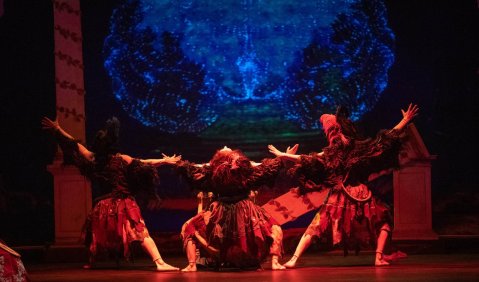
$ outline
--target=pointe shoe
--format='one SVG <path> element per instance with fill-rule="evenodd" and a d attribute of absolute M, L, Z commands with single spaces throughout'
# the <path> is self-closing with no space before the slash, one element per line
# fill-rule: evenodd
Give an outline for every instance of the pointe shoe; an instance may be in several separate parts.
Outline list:
<path fill-rule="evenodd" d="M 286 268 L 294 268 L 296 267 L 296 263 L 298 258 L 298 256 L 294 255 L 293 256 L 289 261 L 282 265 Z"/>
<path fill-rule="evenodd" d="M 391 264 L 385 260 L 383 256 L 383 253 L 381 252 L 376 252 L 375 265 L 375 266 L 379 267 L 377 266 L 387 266 Z"/>

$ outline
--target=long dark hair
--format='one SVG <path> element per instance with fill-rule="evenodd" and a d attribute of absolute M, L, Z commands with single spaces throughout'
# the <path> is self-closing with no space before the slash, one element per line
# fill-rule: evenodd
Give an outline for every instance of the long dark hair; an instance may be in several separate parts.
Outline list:
<path fill-rule="evenodd" d="M 337 107 L 337 108 L 335 116 L 337 121 L 341 128 L 341 131 L 343 135 L 350 139 L 357 139 L 358 135 L 358 132 L 353 122 L 349 119 L 350 113 L 348 108 L 344 106 L 341 105 Z"/>
<path fill-rule="evenodd" d="M 119 135 L 120 123 L 118 119 L 113 116 L 105 122 L 104 127 L 97 132 L 95 136 L 91 150 L 95 155 L 96 160 L 101 163 L 107 160 L 109 156 L 113 155 L 119 152 Z"/>

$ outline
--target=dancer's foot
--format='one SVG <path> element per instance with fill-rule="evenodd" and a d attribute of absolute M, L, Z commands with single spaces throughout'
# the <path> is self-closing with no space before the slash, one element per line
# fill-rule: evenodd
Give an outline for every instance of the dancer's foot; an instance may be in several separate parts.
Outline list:
<path fill-rule="evenodd" d="M 272 266 L 271 264 L 272 270 L 281 270 L 286 269 L 286 267 L 280 264 L 278 260 L 279 259 L 278 255 L 273 255 L 272 258 Z"/>
<path fill-rule="evenodd" d="M 293 257 L 287 262 L 283 265 L 286 268 L 295 268 L 296 266 L 296 264 L 298 257 L 297 255 L 293 255 Z"/>
<path fill-rule="evenodd" d="M 91 269 L 95 267 L 95 261 L 93 257 L 92 256 L 88 259 L 90 260 L 85 264 L 83 265 L 83 269 Z"/>
<path fill-rule="evenodd" d="M 286 269 L 286 267 L 282 265 L 277 261 L 273 261 L 272 264 L 272 270 L 282 270 Z"/>
<path fill-rule="evenodd" d="M 155 259 L 156 269 L 158 271 L 177 271 L 180 269 L 177 267 L 175 267 L 168 264 L 161 259 L 157 259 L 156 261 Z"/>
<path fill-rule="evenodd" d="M 189 263 L 187 267 L 184 268 L 180 271 L 185 272 L 196 272 L 197 270 L 196 263 L 192 262 L 194 263 Z"/>
<path fill-rule="evenodd" d="M 376 266 L 387 266 L 391 264 L 385 260 L 383 256 L 383 253 L 381 252 L 376 252 L 375 265 Z"/>

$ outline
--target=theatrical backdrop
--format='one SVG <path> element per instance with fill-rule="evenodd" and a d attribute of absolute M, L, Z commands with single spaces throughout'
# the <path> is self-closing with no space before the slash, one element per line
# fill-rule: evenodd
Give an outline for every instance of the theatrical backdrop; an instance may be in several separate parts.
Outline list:
<path fill-rule="evenodd" d="M 298 154 L 319 151 L 326 143 L 318 118 L 324 113 L 334 113 L 338 105 L 346 106 L 363 135 L 372 137 L 380 128 L 391 128 L 402 118 L 401 111 L 411 102 L 420 105 L 420 114 L 413 123 L 431 156 L 432 168 L 431 187 L 433 228 L 437 234 L 479 234 L 476 209 L 479 195 L 474 189 L 479 181 L 472 156 L 478 152 L 473 136 L 478 119 L 478 46 L 471 40 L 477 35 L 475 1 L 437 1 L 331 0 L 303 1 L 154 0 L 86 1 L 81 0 L 81 43 L 83 47 L 84 98 L 85 104 L 86 144 L 90 144 L 95 133 L 109 117 L 115 116 L 121 121 L 120 138 L 121 151 L 134 157 L 159 158 L 163 154 L 180 154 L 184 159 L 199 163 L 207 162 L 217 149 L 227 146 L 241 149 L 255 162 L 270 156 L 266 145 L 273 144 L 283 151 L 289 145 L 300 144 Z M 55 1 L 4 1 L 0 22 L 2 70 L 2 158 L 0 201 L 2 224 L 0 237 L 14 245 L 51 244 L 54 240 L 54 222 L 53 179 L 46 167 L 53 162 L 56 149 L 53 139 L 39 129 L 41 116 L 56 117 L 55 101 L 54 30 L 53 9 L 69 9 L 55 5 Z M 144 210 L 145 219 L 152 233 L 178 233 L 183 222 L 196 213 L 196 193 L 169 168 L 160 168 L 161 183 L 156 190 L 166 205 L 158 210 Z M 393 206 L 392 175 L 385 175 L 374 183 L 378 194 Z M 285 178 L 275 187 L 258 193 L 261 204 L 294 186 Z M 314 211 L 284 225 L 284 229 L 305 227 L 310 221 Z M 105 193 L 92 185 L 92 198 Z"/>

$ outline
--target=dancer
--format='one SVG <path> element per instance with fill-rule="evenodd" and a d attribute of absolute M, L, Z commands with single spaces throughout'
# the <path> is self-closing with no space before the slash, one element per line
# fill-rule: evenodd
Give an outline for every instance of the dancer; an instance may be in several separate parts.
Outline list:
<path fill-rule="evenodd" d="M 393 129 L 380 131 L 374 139 L 360 140 L 345 108 L 339 107 L 336 115 L 328 114 L 323 114 L 320 119 L 329 144 L 322 152 L 308 155 L 298 155 L 281 152 L 272 145 L 269 145 L 270 152 L 278 157 L 298 162 L 291 170 L 298 178 L 303 192 L 325 189 L 330 189 L 329 196 L 319 210 L 302 237 L 293 256 L 284 266 L 288 268 L 294 268 L 298 259 L 309 246 L 313 236 L 320 236 L 331 228 L 334 245 L 341 243 L 346 245 L 352 241 L 364 242 L 377 240 L 376 247 L 375 266 L 389 265 L 382 254 L 388 237 L 392 230 L 392 219 L 389 208 L 378 199 L 372 196 L 371 192 L 366 185 L 369 175 L 374 172 L 397 166 L 398 156 L 401 146 L 401 140 L 405 126 L 418 114 L 418 106 L 410 104 L 406 111 L 401 110 L 403 118 Z M 359 227 L 366 224 L 368 230 L 367 234 L 356 232 Z"/>
<path fill-rule="evenodd" d="M 197 246 L 202 248 L 219 263 L 228 263 L 240 268 L 259 267 L 268 254 L 272 257 L 271 269 L 276 270 L 285 269 L 277 260 L 282 254 L 282 230 L 264 209 L 254 203 L 252 199 L 254 195 L 253 189 L 263 185 L 272 184 L 277 173 L 282 165 L 281 159 L 266 159 L 261 163 L 255 163 L 251 161 L 239 150 L 232 150 L 226 146 L 222 149 L 217 151 L 209 163 L 196 165 L 185 161 L 180 166 L 182 173 L 191 181 L 195 188 L 207 192 L 212 192 L 216 198 L 207 211 L 201 212 L 186 222 L 182 229 L 182 237 L 189 264 L 182 271 L 187 272 L 196 271 L 196 252 Z"/>
<path fill-rule="evenodd" d="M 156 266 L 157 271 L 167 271 L 180 270 L 163 261 L 154 241 L 149 234 L 137 203 L 133 197 L 135 193 L 142 191 L 148 192 L 155 196 L 154 189 L 158 176 L 155 166 L 166 164 L 173 164 L 180 160 L 180 156 L 169 157 L 164 154 L 162 159 L 136 159 L 124 154 L 120 154 L 118 150 L 119 121 L 114 117 L 108 120 L 105 127 L 97 133 L 91 151 L 81 144 L 60 127 L 59 123 L 44 116 L 42 120 L 42 127 L 54 134 L 64 154 L 64 161 L 78 167 L 83 175 L 87 176 L 93 181 L 97 181 L 101 188 L 112 192 L 100 198 L 94 207 L 86 223 L 88 237 L 86 242 L 89 246 L 90 262 L 85 268 L 91 268 L 95 255 L 100 251 L 112 251 L 118 254 L 123 250 L 124 257 L 128 259 L 130 254 L 129 247 L 132 242 L 138 241 L 151 257 Z"/>

